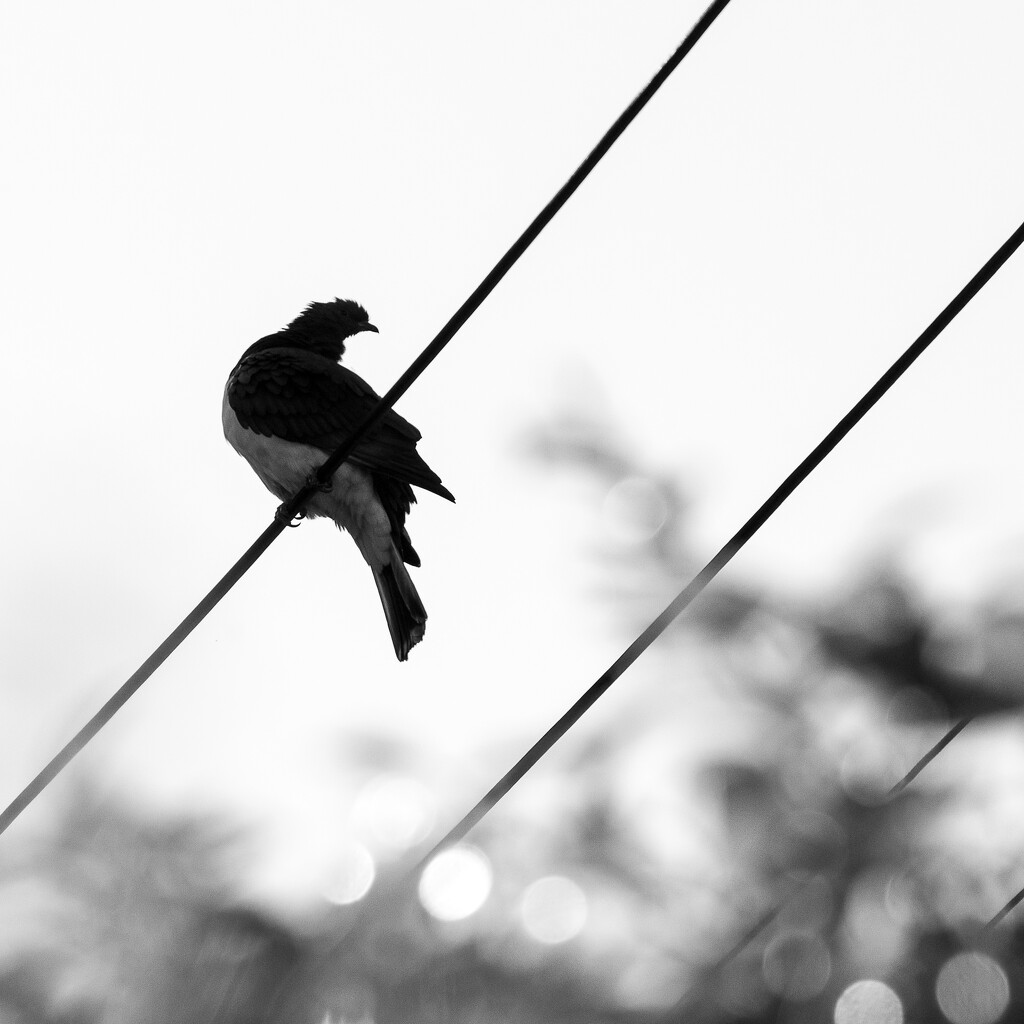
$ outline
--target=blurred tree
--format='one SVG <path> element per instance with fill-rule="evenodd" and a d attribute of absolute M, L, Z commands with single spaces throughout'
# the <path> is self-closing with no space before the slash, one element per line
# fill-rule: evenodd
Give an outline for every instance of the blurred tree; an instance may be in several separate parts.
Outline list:
<path fill-rule="evenodd" d="M 255 912 L 233 907 L 226 860 L 237 839 L 219 823 L 201 821 L 154 824 L 79 792 L 55 834 L 3 864 L 0 889 L 0 1021 L 31 1022 L 207 1021 L 225 1024 L 278 1020 L 274 1005 L 300 952 L 294 939 Z"/>
<path fill-rule="evenodd" d="M 363 787 L 352 807 L 350 877 L 316 914 L 287 926 L 245 902 L 236 881 L 240 836 L 210 822 L 153 823 L 81 795 L 50 839 L 0 864 L 0 1024 L 155 1022 L 398 1024 L 759 1022 L 986 1024 L 1022 1016 L 1022 929 L 1011 922 L 990 932 L 979 925 L 1013 889 L 1009 868 L 995 880 L 950 837 L 963 790 L 935 768 L 896 801 L 887 792 L 953 716 L 973 715 L 996 723 L 1017 710 L 1024 687 L 1024 614 L 1010 592 L 972 609 L 932 609 L 888 560 L 838 597 L 803 607 L 720 577 L 630 674 L 624 711 L 602 725 L 590 721 L 566 739 L 472 835 L 473 850 L 417 885 L 402 873 L 432 842 L 426 782 L 400 769 L 401 756 L 388 741 L 348 742 L 345 772 Z M 531 437 L 531 451 L 553 467 L 587 475 L 604 599 L 626 643 L 651 620 L 702 563 L 686 538 L 689 502 L 677 481 L 642 464 L 601 417 L 577 414 L 557 419 Z"/>

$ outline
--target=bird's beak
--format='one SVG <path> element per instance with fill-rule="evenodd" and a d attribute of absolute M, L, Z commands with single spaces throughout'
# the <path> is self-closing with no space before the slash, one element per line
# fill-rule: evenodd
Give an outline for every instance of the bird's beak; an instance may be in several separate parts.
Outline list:
<path fill-rule="evenodd" d="M 378 328 L 369 322 L 365 322 L 360 324 L 358 330 L 361 331 L 369 331 L 375 333 L 379 333 Z"/>

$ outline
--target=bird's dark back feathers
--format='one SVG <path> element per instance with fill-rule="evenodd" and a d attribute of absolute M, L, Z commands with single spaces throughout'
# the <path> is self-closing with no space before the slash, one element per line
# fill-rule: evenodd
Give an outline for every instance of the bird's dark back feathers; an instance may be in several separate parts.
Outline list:
<path fill-rule="evenodd" d="M 380 398 L 370 386 L 349 369 L 308 349 L 273 346 L 272 341 L 281 335 L 272 335 L 251 348 L 232 372 L 227 389 L 228 401 L 242 427 L 263 435 L 310 445 L 330 454 L 364 421 Z M 357 446 L 351 460 L 398 481 L 421 487 L 450 500 L 455 499 L 415 449 L 421 432 L 392 409 Z"/>

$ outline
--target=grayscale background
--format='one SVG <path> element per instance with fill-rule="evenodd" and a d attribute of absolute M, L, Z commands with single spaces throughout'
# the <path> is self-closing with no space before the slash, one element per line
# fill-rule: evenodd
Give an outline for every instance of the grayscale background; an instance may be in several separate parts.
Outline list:
<path fill-rule="evenodd" d="M 1015 256 L 684 617 L 487 819 L 432 889 L 388 894 L 396 866 L 440 836 L 617 656 L 956 293 L 1024 217 L 1022 5 L 1011 1 L 733 2 L 555 221 L 397 407 L 425 433 L 419 449 L 459 499 L 455 507 L 424 493 L 408 524 L 424 564 L 414 577 L 430 613 L 426 641 L 396 664 L 371 579 L 351 542 L 320 521 L 288 532 L 50 789 L 0 839 L 0 1022 L 59 1021 L 668 1021 L 683 1011 L 696 1021 L 993 1022 L 1024 999 L 1012 920 L 985 946 L 975 932 L 1024 883 L 1020 701 L 1024 679 L 1024 488 L 1021 484 L 1024 259 Z M 9 3 L 0 15 L 0 162 L 5 499 L 0 510 L 0 804 L 6 803 L 141 662 L 270 521 L 276 502 L 221 437 L 223 383 L 242 350 L 317 299 L 357 298 L 381 331 L 352 341 L 345 362 L 383 393 L 423 348 L 680 41 L 704 8 L 692 2 L 293 2 L 68 3 Z M 979 716 L 897 804 L 878 798 L 961 714 Z M 761 912 L 785 904 L 780 918 L 723 970 L 711 968 Z"/>

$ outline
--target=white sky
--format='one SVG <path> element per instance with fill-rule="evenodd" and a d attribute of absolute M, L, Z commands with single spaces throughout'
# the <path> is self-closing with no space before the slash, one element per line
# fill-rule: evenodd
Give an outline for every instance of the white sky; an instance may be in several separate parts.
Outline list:
<path fill-rule="evenodd" d="M 521 433 L 581 390 L 598 395 L 639 453 L 694 488 L 696 546 L 710 556 L 1024 218 L 1023 7 L 1017 0 L 859 0 L 855 3 L 735 0 L 646 112 L 398 408 L 425 432 L 421 451 L 459 498 L 457 507 L 425 494 L 409 525 L 425 564 L 415 577 L 431 616 L 426 640 L 404 666 L 395 663 L 372 581 L 351 543 L 320 522 L 286 533 L 76 765 L 171 805 L 227 803 L 311 831 L 333 796 L 322 787 L 342 729 L 388 724 L 437 754 L 474 797 L 608 665 L 629 638 L 604 632 L 607 616 L 588 591 L 600 496 L 523 460 Z M 0 799 L 4 804 L 174 626 L 267 524 L 276 504 L 221 436 L 222 383 L 241 351 L 315 299 L 358 298 L 382 332 L 353 342 L 346 362 L 383 392 L 420 351 L 684 36 L 703 2 L 270 2 L 8 3 L 0 16 L 2 322 L 8 359 L 2 421 L 8 443 L 0 568 L 3 579 Z M 1019 481 L 1024 260 L 1018 255 L 728 570 L 781 589 L 808 592 L 838 579 L 884 533 L 921 532 L 911 548 L 916 567 L 942 591 L 969 594 L 1006 570 L 1007 540 L 1020 540 L 1024 493 Z M 593 717 L 612 716 L 629 698 L 627 676 Z"/>

